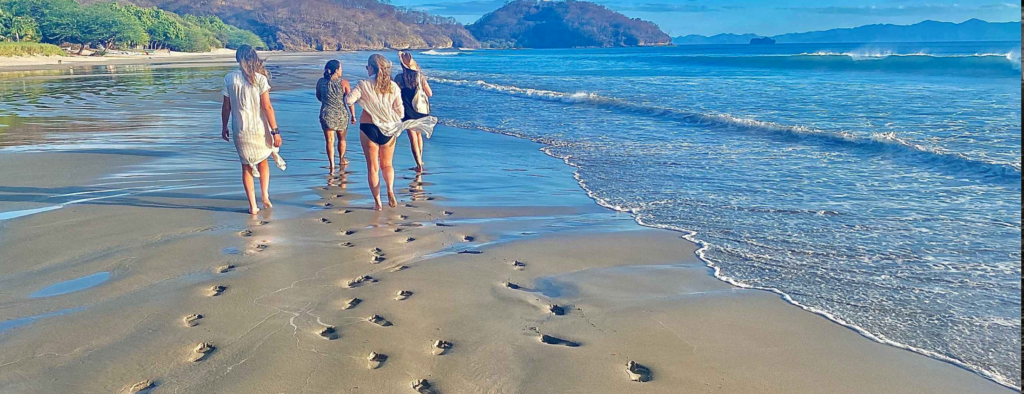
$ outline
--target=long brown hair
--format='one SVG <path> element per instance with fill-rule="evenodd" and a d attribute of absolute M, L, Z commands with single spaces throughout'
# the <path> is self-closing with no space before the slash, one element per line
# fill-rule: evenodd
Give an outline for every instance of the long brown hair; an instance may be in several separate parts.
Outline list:
<path fill-rule="evenodd" d="M 392 82 L 390 74 L 392 67 L 391 63 L 383 56 L 379 54 L 372 54 L 368 60 L 368 66 L 376 76 L 376 89 L 378 93 L 383 94 L 388 93 L 392 91 Z"/>
<path fill-rule="evenodd" d="M 412 57 L 411 53 L 402 51 L 399 54 L 403 71 L 403 80 L 405 88 L 413 89 L 417 89 L 418 87 L 420 71 L 417 63 Z"/>
<path fill-rule="evenodd" d="M 269 79 L 270 75 L 265 66 L 265 59 L 261 59 L 254 48 L 249 45 L 241 45 L 236 52 L 236 60 L 239 63 L 245 78 L 249 83 L 254 85 L 256 82 L 256 73 L 261 74 Z"/>

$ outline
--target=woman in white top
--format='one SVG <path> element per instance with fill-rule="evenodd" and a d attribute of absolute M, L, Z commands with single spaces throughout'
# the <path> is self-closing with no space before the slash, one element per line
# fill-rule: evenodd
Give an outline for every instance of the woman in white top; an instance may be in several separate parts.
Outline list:
<path fill-rule="evenodd" d="M 375 210 L 384 210 L 380 195 L 379 173 L 383 170 L 390 207 L 397 207 L 397 200 L 393 188 L 394 178 L 393 159 L 396 137 L 402 130 L 409 129 L 431 134 L 437 119 L 432 116 L 414 120 L 403 121 L 404 111 L 400 88 L 391 79 L 391 63 L 381 55 L 375 54 L 368 59 L 367 71 L 369 78 L 361 81 L 347 96 L 346 101 L 349 105 L 358 103 L 362 109 L 360 117 L 360 140 L 367 164 L 368 181 L 375 203 Z"/>
<path fill-rule="evenodd" d="M 236 58 L 241 68 L 226 75 L 224 81 L 222 113 L 222 138 L 226 141 L 233 141 L 242 165 L 242 181 L 249 203 L 249 213 L 255 216 L 260 210 L 257 205 L 254 189 L 254 177 L 259 177 L 260 181 L 264 208 L 272 208 L 269 193 L 270 172 L 267 160 L 283 144 L 277 125 L 275 113 L 270 101 L 269 93 L 270 87 L 264 62 L 250 45 L 243 45 L 236 51 Z M 279 166 L 283 166 L 283 161 L 275 157 Z"/>

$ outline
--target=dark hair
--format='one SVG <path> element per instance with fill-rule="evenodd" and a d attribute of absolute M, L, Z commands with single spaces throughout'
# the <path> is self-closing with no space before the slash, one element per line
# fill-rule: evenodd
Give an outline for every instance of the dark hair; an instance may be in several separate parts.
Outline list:
<path fill-rule="evenodd" d="M 256 51 L 251 45 L 243 44 L 236 50 L 236 60 L 239 63 L 245 78 L 250 84 L 255 84 L 256 79 L 255 76 L 258 73 L 263 75 L 269 79 L 270 75 L 265 66 L 265 59 L 260 59 Z"/>
<path fill-rule="evenodd" d="M 331 60 L 326 63 L 324 70 L 324 76 L 323 74 L 324 79 L 330 79 L 341 67 L 341 62 L 337 60 Z"/>

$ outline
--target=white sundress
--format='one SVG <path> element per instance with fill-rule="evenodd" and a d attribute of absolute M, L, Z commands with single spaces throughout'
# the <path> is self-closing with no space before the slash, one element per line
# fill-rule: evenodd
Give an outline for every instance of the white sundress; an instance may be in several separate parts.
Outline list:
<path fill-rule="evenodd" d="M 364 111 L 370 114 L 374 124 L 380 129 L 381 133 L 388 137 L 393 137 L 405 130 L 411 130 L 424 133 L 429 139 L 438 120 L 435 116 L 427 116 L 422 118 L 403 121 L 404 109 L 399 86 L 392 80 L 391 85 L 391 91 L 382 95 L 376 89 L 376 76 L 359 82 L 346 99 L 348 105 L 359 104 Z"/>
<path fill-rule="evenodd" d="M 273 145 L 273 138 L 262 112 L 261 95 L 271 89 L 267 77 L 260 74 L 255 74 L 255 84 L 250 84 L 245 78 L 244 73 L 239 69 L 226 75 L 224 81 L 223 96 L 229 98 L 231 105 L 231 124 L 232 138 L 241 163 L 250 166 L 253 171 L 253 176 L 260 177 L 256 165 L 273 155 L 280 166 L 283 162 L 277 155 L 278 150 Z"/>

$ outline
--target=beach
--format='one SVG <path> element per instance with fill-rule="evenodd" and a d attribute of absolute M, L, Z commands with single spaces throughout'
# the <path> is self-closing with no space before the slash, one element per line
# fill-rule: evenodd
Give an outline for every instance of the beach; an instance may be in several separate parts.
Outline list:
<path fill-rule="evenodd" d="M 75 75 L 82 84 L 75 88 L 60 84 L 67 74 L 34 78 L 35 85 L 4 84 L 6 126 L 0 129 L 0 330 L 0 393 L 121 393 L 144 388 L 154 393 L 414 393 L 412 382 L 425 378 L 439 393 L 951 393 L 1019 393 L 954 364 L 881 343 L 785 300 L 777 293 L 734 286 L 718 278 L 683 232 L 640 226 L 632 215 L 598 205 L 580 184 L 580 170 L 541 150 L 551 146 L 476 129 L 440 126 L 428 144 L 427 174 L 415 176 L 404 136 L 396 150 L 399 208 L 372 212 L 354 128 L 350 129 L 349 165 L 342 174 L 327 175 L 311 86 L 321 62 L 282 60 L 272 83 L 290 169 L 271 173 L 276 207 L 253 218 L 246 214 L 233 147 L 218 140 L 219 79 L 229 69 L 215 64 L 98 70 Z M 650 382 L 632 382 L 625 366 L 632 361 L 650 369 Z M 373 363 L 366 358 L 372 351 L 388 357 Z M 97 109 L 116 108 L 115 115 L 98 116 Z M 106 95 L 74 94 L 83 87 Z"/>

